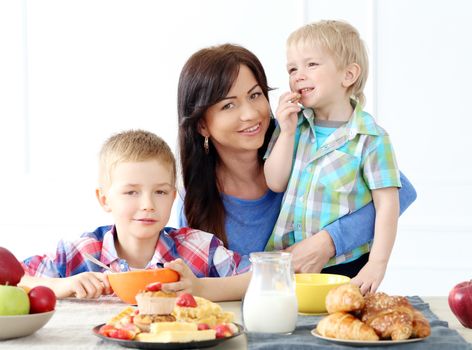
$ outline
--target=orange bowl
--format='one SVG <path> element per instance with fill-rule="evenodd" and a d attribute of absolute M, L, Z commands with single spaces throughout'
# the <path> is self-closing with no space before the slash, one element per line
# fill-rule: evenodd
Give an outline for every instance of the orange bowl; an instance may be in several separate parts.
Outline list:
<path fill-rule="evenodd" d="M 136 304 L 135 296 L 149 284 L 155 282 L 167 283 L 179 281 L 179 274 L 171 269 L 165 268 L 159 268 L 161 269 L 145 270 L 137 270 L 125 272 L 107 274 L 111 286 L 116 295 L 123 301 L 129 304 Z"/>

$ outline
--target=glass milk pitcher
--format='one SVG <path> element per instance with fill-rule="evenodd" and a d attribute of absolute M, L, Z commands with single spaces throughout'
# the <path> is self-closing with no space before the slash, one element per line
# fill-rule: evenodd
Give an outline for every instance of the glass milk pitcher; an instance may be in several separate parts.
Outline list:
<path fill-rule="evenodd" d="M 244 325 L 249 332 L 282 333 L 291 333 L 295 329 L 297 318 L 297 302 L 295 292 L 294 275 L 291 266 L 291 254 L 287 252 L 259 252 L 250 254 L 250 260 L 252 263 L 252 275 L 243 303 L 243 313 Z"/>

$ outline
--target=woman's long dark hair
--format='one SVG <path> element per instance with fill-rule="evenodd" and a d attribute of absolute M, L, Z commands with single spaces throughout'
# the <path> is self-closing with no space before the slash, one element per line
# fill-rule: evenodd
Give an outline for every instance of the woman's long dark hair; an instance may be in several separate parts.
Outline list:
<path fill-rule="evenodd" d="M 228 93 L 238 76 L 240 65 L 246 65 L 254 75 L 268 101 L 269 88 L 264 70 L 258 58 L 250 51 L 240 46 L 231 44 L 225 44 L 199 50 L 188 59 L 181 72 L 178 87 L 179 152 L 183 182 L 185 190 L 184 211 L 189 227 L 213 233 L 228 246 L 225 228 L 225 211 L 218 187 L 216 173 L 216 166 L 219 161 L 219 156 L 210 141 L 209 153 L 206 154 L 203 146 L 204 140 L 203 136 L 198 132 L 199 122 L 208 108 L 222 100 Z M 272 119 L 263 144 L 258 153 L 261 162 L 274 127 L 274 123 Z"/>

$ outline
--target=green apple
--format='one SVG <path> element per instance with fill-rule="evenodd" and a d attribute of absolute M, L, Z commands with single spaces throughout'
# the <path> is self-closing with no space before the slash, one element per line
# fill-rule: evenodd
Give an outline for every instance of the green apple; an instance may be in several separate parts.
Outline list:
<path fill-rule="evenodd" d="M 19 315 L 28 314 L 30 309 L 30 303 L 28 295 L 24 289 L 20 287 L 0 285 L 0 316 L 13 315 Z"/>

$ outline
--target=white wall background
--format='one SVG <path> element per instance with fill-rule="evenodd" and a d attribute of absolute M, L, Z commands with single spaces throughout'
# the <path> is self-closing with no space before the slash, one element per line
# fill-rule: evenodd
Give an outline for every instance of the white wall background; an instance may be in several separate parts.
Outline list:
<path fill-rule="evenodd" d="M 206 46 L 228 42 L 241 44 L 256 53 L 266 68 L 271 86 L 281 88 L 272 94 L 272 105 L 276 103 L 279 94 L 287 88 L 284 45 L 287 35 L 302 24 L 321 19 L 345 19 L 357 27 L 368 46 L 372 65 L 367 92 L 367 108 L 391 134 L 401 168 L 413 182 L 418 192 L 418 199 L 400 220 L 398 237 L 382 289 L 388 292 L 412 295 L 446 295 L 455 283 L 471 278 L 472 263 L 469 251 L 472 244 L 472 226 L 468 212 L 472 195 L 470 154 L 472 139 L 469 135 L 472 124 L 469 104 L 472 52 L 470 41 L 472 2 L 457 0 L 378 1 L 372 0 L 198 0 L 153 1 L 149 0 L 0 0 L 0 183 L 2 187 L 0 203 L 0 245 L 9 248 L 20 258 L 54 249 L 56 241 L 63 237 L 72 239 L 81 233 L 110 222 L 95 201 L 96 157 L 101 144 L 111 133 L 130 128 L 144 128 L 156 132 L 175 148 L 177 134 L 176 91 L 179 72 L 186 59 L 195 51 Z"/>

